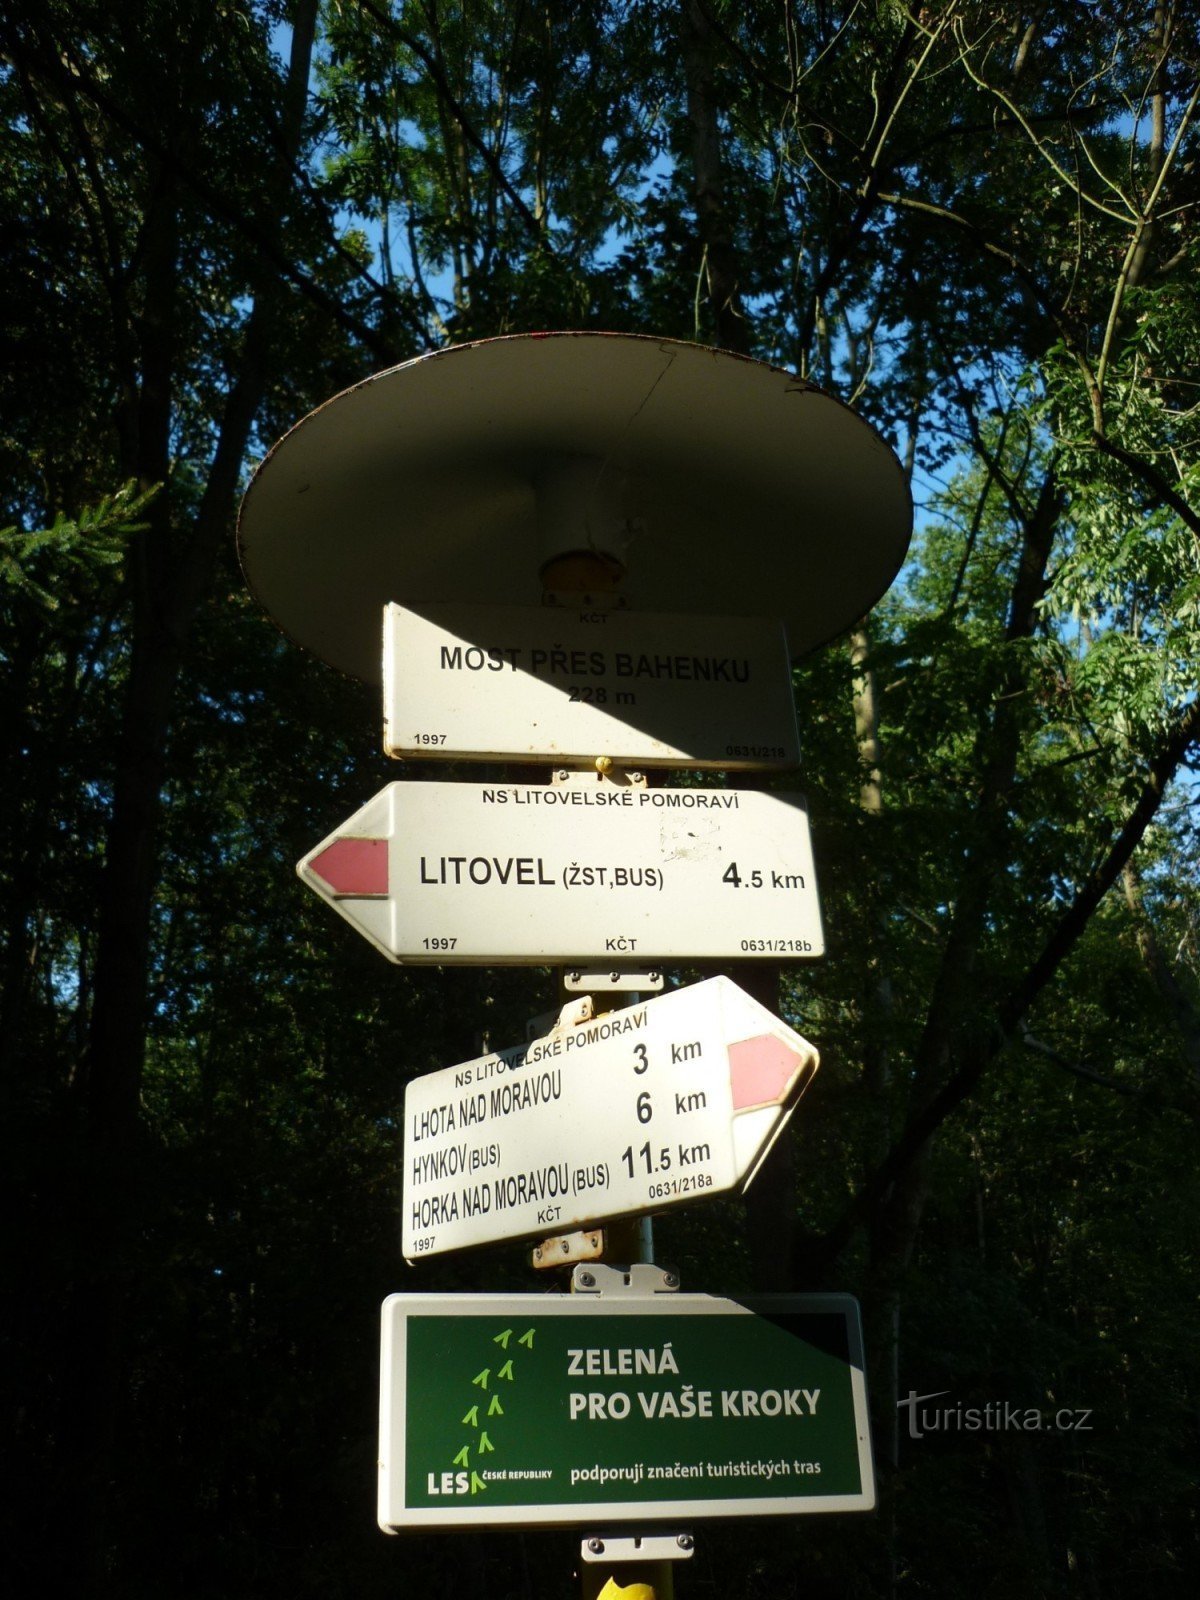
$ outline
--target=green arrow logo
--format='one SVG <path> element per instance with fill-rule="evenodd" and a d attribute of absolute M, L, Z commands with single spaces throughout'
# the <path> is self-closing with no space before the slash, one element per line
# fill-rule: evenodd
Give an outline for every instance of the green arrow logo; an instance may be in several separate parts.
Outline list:
<path fill-rule="evenodd" d="M 485 1365 L 470 1381 L 473 1386 L 487 1393 L 492 1379 L 511 1383 L 515 1382 L 514 1357 L 507 1354 L 514 1340 L 517 1345 L 532 1352 L 537 1328 L 530 1326 L 518 1338 L 513 1327 L 504 1328 L 491 1336 L 491 1341 L 506 1353 L 506 1360 L 496 1369 Z M 470 1404 L 461 1419 L 461 1425 L 478 1431 L 475 1447 L 476 1454 L 480 1456 L 495 1453 L 497 1449 L 486 1427 L 481 1429 L 480 1416 L 482 1401 Z M 496 1393 L 490 1394 L 485 1414 L 488 1419 L 505 1416 L 505 1409 Z M 469 1468 L 472 1442 L 467 1440 L 453 1458 L 454 1467 Z M 470 1492 L 472 1496 L 485 1491 L 488 1486 L 478 1470 L 470 1469 Z"/>

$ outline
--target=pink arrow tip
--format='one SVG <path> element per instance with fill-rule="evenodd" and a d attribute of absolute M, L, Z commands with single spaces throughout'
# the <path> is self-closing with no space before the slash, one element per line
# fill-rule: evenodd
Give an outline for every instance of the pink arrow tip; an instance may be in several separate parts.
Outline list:
<path fill-rule="evenodd" d="M 774 1034 L 764 1034 L 728 1045 L 729 1069 L 734 1112 L 758 1106 L 779 1103 L 784 1100 L 798 1072 L 811 1063 Z"/>
<path fill-rule="evenodd" d="M 388 839 L 340 837 L 308 862 L 308 871 L 323 881 L 335 894 L 355 897 L 386 896 L 388 892 Z"/>

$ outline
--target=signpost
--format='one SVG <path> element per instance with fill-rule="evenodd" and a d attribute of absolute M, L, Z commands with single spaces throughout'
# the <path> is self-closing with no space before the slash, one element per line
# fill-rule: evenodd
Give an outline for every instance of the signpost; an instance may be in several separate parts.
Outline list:
<path fill-rule="evenodd" d="M 719 976 L 464 1064 L 419 1077 L 408 1085 L 404 1107 L 403 1253 L 408 1259 L 515 1238 L 560 1233 L 605 1218 L 645 1213 L 748 1186 L 818 1067 L 816 1049 L 728 979 Z"/>
<path fill-rule="evenodd" d="M 633 960 L 814 959 L 825 952 L 804 798 L 756 791 L 642 788 L 580 773 L 578 784 L 524 786 L 428 782 L 391 784 L 299 862 L 298 875 L 392 960 L 404 964 L 542 964 L 588 960 L 612 965 Z"/>
<path fill-rule="evenodd" d="M 285 633 L 343 671 L 378 681 L 378 620 L 384 607 L 385 748 L 390 755 L 551 763 L 552 784 L 392 783 L 300 861 L 305 881 L 394 963 L 566 965 L 568 986 L 631 987 L 669 961 L 811 960 L 825 951 L 804 801 L 749 790 L 647 787 L 638 768 L 774 769 L 799 759 L 784 625 L 723 612 L 783 617 L 792 651 L 801 656 L 851 626 L 888 587 L 908 549 L 912 499 L 899 463 L 883 439 L 848 409 L 792 374 L 684 341 L 579 332 L 510 337 L 437 351 L 349 389 L 304 419 L 269 455 L 252 482 L 238 536 L 248 582 Z M 875 1504 L 857 1307 L 844 1296 L 778 1297 L 754 1305 L 677 1293 L 675 1280 L 648 1265 L 575 1267 L 572 1296 L 392 1295 L 383 1307 L 379 1520 L 385 1530 L 630 1523 L 869 1509 Z M 634 1215 L 748 1185 L 816 1069 L 815 1049 L 725 978 L 672 992 L 432 1074 L 410 1084 L 405 1104 L 404 1253 L 411 1258 Z M 625 1571 L 644 1551 L 587 1543 Z"/>
<path fill-rule="evenodd" d="M 383 666 L 384 748 L 394 757 L 511 759 L 552 763 L 607 756 L 631 765 L 732 769 L 796 767 L 799 757 L 790 668 L 782 624 L 761 619 L 643 613 L 601 608 L 426 605 L 410 608 L 391 603 L 385 610 Z"/>
<path fill-rule="evenodd" d="M 502 1295 L 392 1295 L 383 1303 L 378 1520 L 386 1531 L 611 1523 L 688 1523 L 694 1519 L 872 1510 L 874 1494 L 858 1306 L 847 1295 L 781 1296 L 745 1302 L 693 1294 L 507 1296 Z"/>

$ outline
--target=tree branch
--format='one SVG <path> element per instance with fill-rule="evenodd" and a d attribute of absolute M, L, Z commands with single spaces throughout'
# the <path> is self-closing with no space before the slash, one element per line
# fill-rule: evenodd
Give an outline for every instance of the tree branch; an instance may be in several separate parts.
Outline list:
<path fill-rule="evenodd" d="M 1200 1101 L 1190 1101 L 1133 1085 L 1081 1063 L 1071 1060 L 1048 1044 L 1035 1038 L 1023 1025 L 1020 1030 L 1022 1047 L 1085 1081 L 1159 1109 L 1178 1110 L 1193 1118 L 1200 1118 Z"/>
<path fill-rule="evenodd" d="M 1098 450 L 1124 465 L 1134 477 L 1153 490 L 1159 499 L 1171 507 L 1193 534 L 1200 538 L 1200 515 L 1152 464 L 1143 457 L 1120 446 L 1102 432 L 1093 430 L 1093 443 Z"/>
<path fill-rule="evenodd" d="M 466 140 L 478 153 L 532 236 L 544 249 L 549 247 L 544 229 L 507 177 L 496 153 L 476 130 L 462 103 L 454 92 L 439 56 L 427 49 L 423 43 L 371 0 L 356 0 L 356 4 L 373 19 L 377 26 L 407 48 L 420 61 L 454 118 Z"/>
<path fill-rule="evenodd" d="M 335 294 L 328 292 L 298 267 L 290 252 L 183 157 L 126 110 L 97 80 L 80 69 L 68 70 L 54 52 L 39 51 L 23 41 L 10 48 L 15 59 L 19 57 L 32 76 L 47 86 L 67 105 L 78 94 L 91 101 L 108 122 L 128 135 L 143 152 L 154 159 L 164 170 L 171 169 L 211 216 L 232 226 L 276 272 L 281 280 L 291 284 L 342 328 L 381 359 L 390 362 L 397 359 L 397 352 L 367 324 L 347 310 Z M 413 320 L 413 331 L 424 336 Z"/>
<path fill-rule="evenodd" d="M 931 1136 L 975 1090 L 987 1070 L 1013 1038 L 1023 1018 L 1075 946 L 1099 904 L 1130 858 L 1161 804 L 1164 793 L 1192 746 L 1200 742 L 1200 697 L 1184 709 L 1149 768 L 1137 802 L 1103 858 L 1081 886 L 1023 978 L 996 1009 L 990 1029 L 977 1026 L 961 1038 L 961 1065 L 907 1122 L 890 1150 L 863 1184 L 842 1216 L 821 1240 L 820 1254 L 830 1261 L 845 1248 L 856 1229 L 884 1202 L 890 1189 L 923 1150 Z"/>

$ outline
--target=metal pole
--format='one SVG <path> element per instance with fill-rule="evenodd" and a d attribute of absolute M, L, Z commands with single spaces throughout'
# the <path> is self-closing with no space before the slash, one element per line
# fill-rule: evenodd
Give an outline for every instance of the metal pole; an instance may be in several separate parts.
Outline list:
<path fill-rule="evenodd" d="M 653 1560 L 643 1562 L 595 1563 L 581 1562 L 581 1600 L 674 1600 L 673 1565 L 672 1561 Z M 652 1216 L 646 1215 L 637 1218 L 622 1220 L 607 1226 L 605 1254 L 619 1262 L 653 1262 L 654 1256 Z M 640 1002 L 641 994 L 633 993 L 624 997 L 627 1003 L 634 1005 Z"/>
<path fill-rule="evenodd" d="M 621 1582 L 601 1565 L 593 1567 L 583 1564 L 583 1582 L 582 1600 L 672 1600 L 673 1588 L 671 1581 L 671 1562 L 651 1562 L 644 1565 L 636 1563 L 622 1563 L 618 1570 L 625 1581 Z M 665 1579 L 658 1576 L 665 1573 Z"/>

